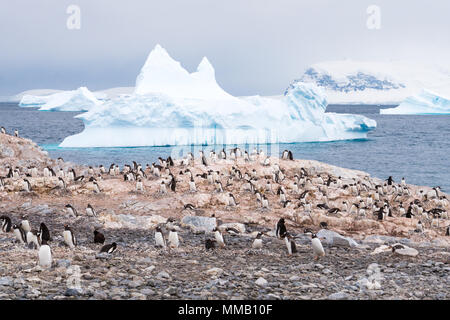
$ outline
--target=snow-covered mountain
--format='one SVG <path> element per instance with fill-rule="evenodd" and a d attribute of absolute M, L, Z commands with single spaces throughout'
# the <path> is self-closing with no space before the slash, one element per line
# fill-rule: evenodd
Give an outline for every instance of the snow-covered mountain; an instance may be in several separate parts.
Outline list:
<path fill-rule="evenodd" d="M 95 106 L 101 104 L 102 102 L 96 98 L 94 94 L 85 87 L 81 87 L 71 91 L 63 91 L 44 96 L 24 95 L 20 101 L 19 106 L 24 107 L 40 107 L 39 110 L 44 111 L 85 111 L 89 110 Z"/>
<path fill-rule="evenodd" d="M 380 114 L 413 114 L 417 115 L 434 114 L 450 114 L 450 97 L 446 97 L 438 94 L 429 90 L 424 89 L 420 94 L 406 98 L 397 108 L 380 109 Z"/>
<path fill-rule="evenodd" d="M 315 64 L 308 68 L 300 78 L 295 81 L 313 83 L 322 88 L 327 96 L 329 104 L 381 104 L 385 105 L 398 104 L 409 96 L 420 93 L 422 89 L 426 88 L 442 94 L 450 94 L 450 68 L 441 66 L 423 65 L 410 62 L 366 62 L 347 60 L 343 61 L 332 61 Z"/>
<path fill-rule="evenodd" d="M 148 57 L 136 81 L 136 88 L 134 94 L 119 97 L 95 106 L 89 111 L 76 116 L 84 121 L 85 129 L 81 133 L 68 137 L 61 143 L 60 147 L 101 147 L 178 145 L 282 143 L 313 141 L 324 141 L 366 138 L 367 132 L 376 128 L 376 122 L 363 116 L 329 113 L 325 113 L 327 102 L 321 90 L 313 84 L 298 83 L 292 84 L 281 99 L 276 99 L 257 96 L 238 98 L 227 93 L 216 82 L 214 69 L 207 59 L 203 58 L 196 72 L 190 73 L 183 68 L 180 63 L 172 59 L 162 46 L 157 45 Z"/>

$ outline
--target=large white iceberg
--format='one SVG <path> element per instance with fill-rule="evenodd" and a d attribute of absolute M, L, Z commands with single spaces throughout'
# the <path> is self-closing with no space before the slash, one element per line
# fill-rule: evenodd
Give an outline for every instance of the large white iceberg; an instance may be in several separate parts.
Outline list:
<path fill-rule="evenodd" d="M 410 115 L 439 114 L 450 114 L 450 98 L 449 98 L 426 89 L 424 89 L 420 94 L 408 97 L 396 108 L 380 109 L 380 114 L 395 114 Z"/>
<path fill-rule="evenodd" d="M 277 99 L 257 96 L 238 98 L 227 93 L 216 82 L 214 69 L 207 59 L 203 58 L 196 72 L 189 73 L 158 44 L 150 54 L 137 79 L 134 94 L 120 97 L 105 102 L 78 116 L 84 122 L 85 128 L 83 132 L 66 138 L 59 146 L 64 147 L 114 147 L 137 146 L 190 145 L 278 143 L 325 141 L 367 138 L 367 132 L 376 127 L 376 122 L 363 116 L 331 113 L 325 113 L 327 102 L 321 90 L 312 84 L 298 82 L 291 85 L 287 90 L 283 98 Z"/>
<path fill-rule="evenodd" d="M 102 102 L 96 98 L 94 94 L 85 87 L 81 87 L 75 90 L 59 92 L 45 96 L 24 95 L 20 101 L 19 106 L 24 107 L 40 107 L 39 110 L 44 111 L 87 111 L 96 106 L 102 104 Z"/>

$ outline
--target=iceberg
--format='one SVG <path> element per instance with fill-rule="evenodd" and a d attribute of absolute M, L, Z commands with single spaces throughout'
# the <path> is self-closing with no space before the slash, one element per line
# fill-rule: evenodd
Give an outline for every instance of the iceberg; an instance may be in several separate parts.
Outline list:
<path fill-rule="evenodd" d="M 282 98 L 273 98 L 257 96 L 238 98 L 226 92 L 217 84 L 213 67 L 207 58 L 203 58 L 196 71 L 191 74 L 183 68 L 180 63 L 172 59 L 164 48 L 157 45 L 148 57 L 136 80 L 136 86 L 133 94 L 115 98 L 95 106 L 89 111 L 76 116 L 84 122 L 85 128 L 81 133 L 65 138 L 59 147 L 105 147 L 203 145 L 286 143 L 341 140 L 366 138 L 368 132 L 376 127 L 376 122 L 361 115 L 326 113 L 327 101 L 321 90 L 315 84 L 298 82 L 291 84 Z"/>
<path fill-rule="evenodd" d="M 20 101 L 19 106 L 24 107 L 40 107 L 39 111 L 87 111 L 96 106 L 102 104 L 102 101 L 98 100 L 94 94 L 85 87 L 81 87 L 75 90 L 59 92 L 45 96 L 24 95 Z"/>
<path fill-rule="evenodd" d="M 450 114 L 450 98 L 444 96 L 429 90 L 423 89 L 421 93 L 417 95 L 411 96 L 407 98 L 396 108 L 380 109 L 380 114 L 389 114 L 412 115 L 441 114 Z"/>

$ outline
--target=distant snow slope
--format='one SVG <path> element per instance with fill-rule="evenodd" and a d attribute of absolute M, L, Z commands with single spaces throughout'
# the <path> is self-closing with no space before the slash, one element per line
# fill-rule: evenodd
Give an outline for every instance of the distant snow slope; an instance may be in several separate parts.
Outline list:
<path fill-rule="evenodd" d="M 105 147 L 220 144 L 270 143 L 316 141 L 323 141 L 366 138 L 367 132 L 376 128 L 376 122 L 363 116 L 329 113 L 325 113 L 327 102 L 320 89 L 313 84 L 297 83 L 290 85 L 284 96 L 276 99 L 257 96 L 238 98 L 227 93 L 216 82 L 214 69 L 205 57 L 195 72 L 189 73 L 158 44 L 148 57 L 136 81 L 136 88 L 133 94 L 110 100 L 94 107 L 90 111 L 76 116 L 84 121 L 85 129 L 81 133 L 68 137 L 61 143 L 60 147 Z"/>
<path fill-rule="evenodd" d="M 344 61 L 332 61 L 315 64 L 308 68 L 297 81 L 314 83 L 324 90 L 330 104 L 398 104 L 407 97 L 419 93 L 424 87 L 443 94 L 450 94 L 450 68 L 441 66 L 429 66 L 408 62 L 366 62 L 346 60 Z"/>
<path fill-rule="evenodd" d="M 414 114 L 418 115 L 423 114 L 450 114 L 450 98 L 433 92 L 429 90 L 424 90 L 419 94 L 406 98 L 397 108 L 380 109 L 380 114 Z"/>

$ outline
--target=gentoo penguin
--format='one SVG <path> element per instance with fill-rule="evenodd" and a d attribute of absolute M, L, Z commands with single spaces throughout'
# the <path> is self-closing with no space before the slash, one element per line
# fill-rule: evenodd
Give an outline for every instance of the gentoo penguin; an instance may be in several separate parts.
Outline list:
<path fill-rule="evenodd" d="M 297 253 L 296 245 L 293 237 L 287 232 L 286 233 L 284 238 L 286 246 L 288 251 L 288 255 L 290 256 L 295 253 Z"/>
<path fill-rule="evenodd" d="M 63 236 L 65 244 L 71 248 L 73 248 L 77 245 L 77 241 L 74 233 L 72 229 L 66 224 L 64 227 Z"/>
<path fill-rule="evenodd" d="M 168 175 L 172 178 L 171 179 L 169 183 L 169 185 L 170 189 L 174 192 L 176 192 L 176 181 L 175 177 L 172 174 Z"/>
<path fill-rule="evenodd" d="M 450 226 L 448 226 L 446 230 L 446 234 L 444 235 L 449 236 L 450 236 Z"/>
<path fill-rule="evenodd" d="M 4 215 L 0 217 L 0 221 L 2 225 L 2 231 L 7 233 L 11 231 L 12 224 L 11 219 L 7 216 Z"/>
<path fill-rule="evenodd" d="M 223 191 L 223 187 L 221 182 L 217 180 L 215 182 L 215 188 L 217 192 L 222 193 Z"/>
<path fill-rule="evenodd" d="M 165 195 L 163 194 L 167 194 L 167 189 L 164 181 L 165 180 L 161 181 L 159 193 Z"/>
<path fill-rule="evenodd" d="M 224 239 L 223 238 L 222 234 L 218 228 L 214 228 L 213 230 L 216 242 L 218 243 L 220 247 L 225 247 Z"/>
<path fill-rule="evenodd" d="M 284 238 L 287 232 L 287 230 L 285 224 L 285 220 L 284 218 L 280 218 L 276 226 L 276 237 L 280 239 Z"/>
<path fill-rule="evenodd" d="M 205 156 L 203 151 L 200 151 L 200 155 L 202 163 L 204 166 L 208 166 L 207 160 Z"/>
<path fill-rule="evenodd" d="M 101 191 L 99 186 L 97 182 L 95 181 L 93 182 L 94 186 L 94 193 L 100 193 Z"/>
<path fill-rule="evenodd" d="M 61 177 L 59 177 L 58 180 L 58 187 L 62 189 L 66 189 L 66 184 L 63 178 Z"/>
<path fill-rule="evenodd" d="M 238 204 L 235 199 L 233 194 L 231 193 L 229 193 L 228 196 L 228 205 L 233 207 L 238 205 Z"/>
<path fill-rule="evenodd" d="M 16 128 L 14 131 L 14 133 L 15 137 L 19 137 L 19 132 Z"/>
<path fill-rule="evenodd" d="M 33 191 L 32 190 L 31 184 L 28 179 L 25 179 L 23 180 L 24 184 L 24 191 L 29 192 Z"/>
<path fill-rule="evenodd" d="M 423 225 L 421 221 L 419 220 L 416 225 L 415 233 L 416 232 L 423 233 Z"/>
<path fill-rule="evenodd" d="M 97 216 L 97 214 L 94 208 L 89 204 L 88 203 L 86 210 L 86 214 L 89 216 L 95 216 L 93 217 Z"/>
<path fill-rule="evenodd" d="M 111 254 L 116 250 L 117 246 L 117 245 L 114 241 L 112 244 L 108 244 L 103 246 L 100 251 L 100 253 L 106 253 Z"/>
<path fill-rule="evenodd" d="M 74 216 L 72 217 L 77 217 L 78 215 L 77 211 L 71 204 L 67 204 L 65 207 L 69 215 Z"/>
<path fill-rule="evenodd" d="M 192 176 L 189 183 L 190 192 L 195 192 L 197 191 L 195 182 Z"/>
<path fill-rule="evenodd" d="M 50 268 L 52 264 L 52 255 L 51 250 L 46 240 L 41 241 L 42 245 L 40 246 L 38 255 L 39 257 L 39 266 L 43 267 L 44 268 Z"/>
<path fill-rule="evenodd" d="M 38 232 L 41 244 L 42 242 L 43 244 L 45 239 L 45 241 L 49 241 L 51 240 L 50 233 L 45 223 L 41 223 L 40 226 L 39 232 Z"/>
<path fill-rule="evenodd" d="M 206 239 L 205 242 L 205 248 L 206 250 L 215 249 L 215 241 L 211 239 Z"/>
<path fill-rule="evenodd" d="M 312 240 L 311 242 L 313 250 L 315 256 L 315 260 L 319 259 L 320 256 L 324 256 L 325 254 L 324 250 L 319 238 L 315 235 L 317 234 L 312 234 Z"/>
<path fill-rule="evenodd" d="M 136 191 L 139 191 L 143 192 L 144 190 L 144 188 L 143 183 L 141 178 L 138 178 L 136 182 Z"/>
<path fill-rule="evenodd" d="M 252 244 L 252 248 L 255 249 L 262 249 L 263 245 L 262 238 L 262 234 L 263 236 L 262 232 L 258 232 L 258 233 Z"/>
<path fill-rule="evenodd" d="M 98 243 L 103 244 L 105 241 L 105 236 L 103 234 L 96 230 L 94 230 L 94 243 Z"/>
<path fill-rule="evenodd" d="M 0 129 L 0 131 L 2 134 L 6 134 L 6 129 L 2 126 Z"/>
<path fill-rule="evenodd" d="M 85 175 L 80 175 L 82 176 L 77 176 L 74 180 L 74 182 L 83 182 L 85 177 L 83 176 Z"/>
<path fill-rule="evenodd" d="M 178 248 L 179 244 L 179 240 L 177 231 L 175 229 L 171 229 L 169 233 L 168 241 L 169 243 L 169 247 L 174 248 Z"/>
<path fill-rule="evenodd" d="M 31 229 L 30 224 L 26 217 L 24 216 L 23 216 L 21 221 L 20 226 L 25 232 L 26 233 L 30 231 Z"/>
<path fill-rule="evenodd" d="M 38 231 L 34 229 L 30 231 L 26 234 L 26 241 L 29 246 L 32 244 L 36 249 L 40 247 L 40 243 L 38 235 Z"/>
<path fill-rule="evenodd" d="M 26 234 L 22 228 L 18 224 L 14 224 L 13 227 L 13 232 L 17 240 L 21 243 L 26 243 Z"/>
<path fill-rule="evenodd" d="M 262 195 L 261 204 L 262 208 L 270 209 L 269 208 L 269 203 L 267 197 L 264 195 Z"/>
<path fill-rule="evenodd" d="M 166 242 L 164 236 L 160 227 L 158 225 L 155 230 L 155 241 L 156 247 L 159 247 L 166 248 Z"/>

